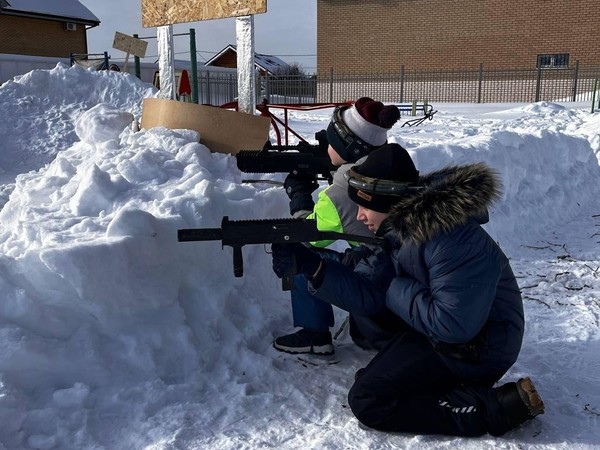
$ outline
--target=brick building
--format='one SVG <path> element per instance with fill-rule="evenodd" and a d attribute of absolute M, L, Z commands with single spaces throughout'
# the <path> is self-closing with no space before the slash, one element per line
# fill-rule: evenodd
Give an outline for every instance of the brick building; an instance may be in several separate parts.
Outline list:
<path fill-rule="evenodd" d="M 76 0 L 63 0 L 56 2 L 45 0 L 0 0 L 0 54 L 28 55 L 35 56 L 68 58 L 70 53 L 88 53 L 86 32 L 88 28 L 98 26 L 101 22 L 88 9 Z"/>
<path fill-rule="evenodd" d="M 588 65 L 600 65 L 600 0 L 317 0 L 317 72 L 323 76 L 331 69 L 337 72 L 357 72 L 361 73 L 398 72 L 402 65 L 408 70 L 455 70 L 476 69 L 481 63 L 487 68 L 562 68 L 573 67 L 576 61 Z"/>

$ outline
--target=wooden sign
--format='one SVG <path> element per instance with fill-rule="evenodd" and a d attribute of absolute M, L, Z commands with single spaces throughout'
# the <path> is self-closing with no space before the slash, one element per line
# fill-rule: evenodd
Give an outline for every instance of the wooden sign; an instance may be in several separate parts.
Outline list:
<path fill-rule="evenodd" d="M 266 0 L 188 0 L 184 1 L 180 0 L 142 0 L 142 23 L 143 27 L 155 27 L 173 24 L 231 17 L 237 17 L 267 12 Z"/>
<path fill-rule="evenodd" d="M 144 58 L 145 56 L 148 43 L 145 41 L 116 31 L 112 48 L 123 51 L 129 54 L 132 54 L 141 58 Z"/>

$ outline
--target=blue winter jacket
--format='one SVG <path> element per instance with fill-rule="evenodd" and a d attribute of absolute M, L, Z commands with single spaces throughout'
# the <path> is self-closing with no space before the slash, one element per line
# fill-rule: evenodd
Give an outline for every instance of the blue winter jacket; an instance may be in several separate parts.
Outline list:
<path fill-rule="evenodd" d="M 424 188 L 416 195 L 399 198 L 381 228 L 390 245 L 387 251 L 367 259 L 352 273 L 332 261 L 328 261 L 322 282 L 314 292 L 318 297 L 349 310 L 366 315 L 380 312 L 386 306 L 413 328 L 428 337 L 433 347 L 458 371 L 469 376 L 499 378 L 516 360 L 521 347 L 524 328 L 524 319 L 521 295 L 508 259 L 499 247 L 481 226 L 487 219 L 487 211 L 499 194 L 500 189 L 496 174 L 483 163 L 449 168 L 420 177 Z"/>

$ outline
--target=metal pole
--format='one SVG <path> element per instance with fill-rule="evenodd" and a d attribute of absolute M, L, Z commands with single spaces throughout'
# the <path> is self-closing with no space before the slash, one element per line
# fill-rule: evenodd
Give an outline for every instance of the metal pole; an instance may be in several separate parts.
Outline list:
<path fill-rule="evenodd" d="M 141 79 L 141 68 L 140 59 L 138 56 L 134 55 L 135 75 L 138 79 Z M 139 34 L 133 34 L 134 39 L 135 38 L 139 38 L 138 35 Z"/>
<path fill-rule="evenodd" d="M 332 103 L 333 103 L 333 69 L 331 66 L 330 71 L 330 77 L 329 102 Z"/>
<path fill-rule="evenodd" d="M 597 92 L 598 79 L 594 79 L 593 83 L 592 102 L 591 113 L 594 113 L 595 109 L 596 92 Z"/>
<path fill-rule="evenodd" d="M 211 95 L 210 76 L 210 72 L 208 69 L 206 72 L 206 103 L 212 105 L 211 100 Z"/>
<path fill-rule="evenodd" d="M 574 71 L 573 93 L 572 97 L 572 101 L 575 102 L 577 101 L 577 88 L 578 82 L 579 64 L 579 60 L 577 60 L 576 63 Z"/>
<path fill-rule="evenodd" d="M 196 46 L 195 29 L 191 27 L 189 32 L 190 38 L 190 52 L 191 64 L 192 86 L 192 102 L 198 104 L 199 101 L 198 96 L 198 76 Z"/>
<path fill-rule="evenodd" d="M 405 70 L 405 66 L 403 65 L 401 65 L 400 80 L 400 98 L 399 100 L 401 104 L 404 100 L 404 86 Z"/>
<path fill-rule="evenodd" d="M 265 83 L 265 93 L 264 97 L 270 104 L 271 99 L 270 94 L 271 87 L 270 86 L 270 76 L 268 72 L 267 72 L 264 77 Z"/>
<path fill-rule="evenodd" d="M 481 103 L 482 93 L 483 72 L 483 63 L 480 63 L 479 70 L 478 90 L 477 103 Z"/>
<path fill-rule="evenodd" d="M 540 62 L 538 61 L 537 75 L 536 88 L 535 98 L 535 102 L 539 102 L 540 101 L 541 81 L 541 75 L 542 71 Z"/>

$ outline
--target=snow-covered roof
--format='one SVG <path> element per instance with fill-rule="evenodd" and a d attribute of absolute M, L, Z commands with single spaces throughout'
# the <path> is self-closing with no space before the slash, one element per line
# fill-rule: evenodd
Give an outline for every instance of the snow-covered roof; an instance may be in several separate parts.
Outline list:
<path fill-rule="evenodd" d="M 275 74 L 282 69 L 285 71 L 289 66 L 289 64 L 279 58 L 275 56 L 263 54 L 255 53 L 255 65 L 271 74 Z M 206 66 L 210 66 L 224 54 L 229 51 L 232 51 L 237 54 L 237 50 L 235 45 L 230 44 L 205 63 Z"/>
<path fill-rule="evenodd" d="M 67 18 L 100 24 L 100 20 L 88 9 L 77 0 L 4 0 L 0 2 L 0 8 L 4 12 L 11 13 L 9 12 L 20 13 Z"/>

